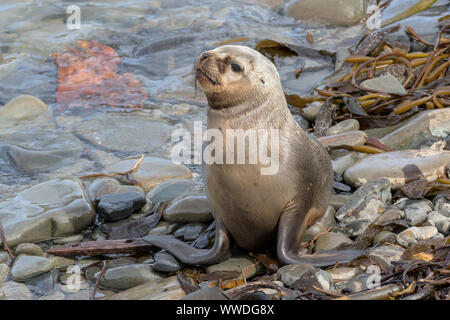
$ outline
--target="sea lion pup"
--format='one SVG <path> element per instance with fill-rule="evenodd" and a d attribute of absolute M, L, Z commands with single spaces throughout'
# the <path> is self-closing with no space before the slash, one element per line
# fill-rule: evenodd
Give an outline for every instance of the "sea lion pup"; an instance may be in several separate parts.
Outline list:
<path fill-rule="evenodd" d="M 250 142 L 245 144 L 245 164 L 213 163 L 206 165 L 206 183 L 209 197 L 213 205 L 216 224 L 216 236 L 212 249 L 199 250 L 169 236 L 148 236 L 144 238 L 156 246 L 167 250 L 185 263 L 193 265 L 216 263 L 230 256 L 228 231 L 240 247 L 250 251 L 266 248 L 276 241 L 278 258 L 282 264 L 305 263 L 320 267 L 333 265 L 337 262 L 347 262 L 363 253 L 355 250 L 322 252 L 312 255 L 300 255 L 300 240 L 306 228 L 323 215 L 328 206 L 333 174 L 330 159 L 326 151 L 317 141 L 302 130 L 289 111 L 276 67 L 265 57 L 256 51 L 247 47 L 227 45 L 202 53 L 196 62 L 196 78 L 208 100 L 207 128 L 219 130 L 223 137 L 223 148 L 224 156 L 236 160 L 237 152 L 229 155 L 239 147 L 232 149 L 226 147 L 226 140 L 230 133 L 226 129 L 265 129 L 269 139 L 279 143 L 275 145 L 267 143 L 268 154 L 277 155 L 275 171 L 263 174 L 261 170 L 268 167 L 266 162 L 249 163 L 253 150 Z"/>

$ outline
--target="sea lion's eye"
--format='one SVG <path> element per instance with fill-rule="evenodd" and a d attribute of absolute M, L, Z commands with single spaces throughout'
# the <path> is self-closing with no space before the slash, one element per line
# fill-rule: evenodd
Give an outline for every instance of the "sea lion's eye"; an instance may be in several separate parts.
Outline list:
<path fill-rule="evenodd" d="M 242 69 L 239 65 L 235 63 L 231 63 L 231 68 L 233 72 L 237 73 L 242 71 Z"/>

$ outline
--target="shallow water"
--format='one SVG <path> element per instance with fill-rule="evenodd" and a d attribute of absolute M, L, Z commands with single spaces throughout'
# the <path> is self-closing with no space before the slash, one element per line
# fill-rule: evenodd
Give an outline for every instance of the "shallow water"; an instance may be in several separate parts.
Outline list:
<path fill-rule="evenodd" d="M 81 12 L 81 29 L 68 30 L 66 8 L 74 2 L 58 0 L 2 0 L 0 6 L 0 106 L 19 94 L 30 94 L 42 100 L 52 108 L 52 118 L 37 127 L 24 126 L 10 129 L 6 133 L 14 134 L 18 132 L 30 135 L 24 148 L 41 150 L 45 144 L 48 149 L 65 149 L 69 139 L 73 145 L 67 157 L 73 159 L 45 169 L 26 171 L 18 169 L 4 153 L 0 160 L 0 198 L 4 198 L 16 190 L 33 183 L 67 175 L 79 176 L 86 172 L 99 171 L 106 164 L 120 157 L 142 153 L 164 157 L 169 155 L 169 136 L 172 129 L 178 127 L 190 128 L 194 120 L 205 120 L 206 103 L 202 93 L 194 88 L 193 62 L 202 51 L 215 47 L 218 42 L 244 37 L 249 40 L 236 43 L 253 47 L 261 40 L 270 39 L 304 48 L 333 52 L 339 47 L 351 48 L 363 35 L 364 25 L 358 25 L 350 28 L 310 25 L 282 15 L 280 7 L 270 8 L 241 1 L 187 0 L 132 0 L 78 1 Z M 144 85 L 148 97 L 142 112 L 125 113 L 121 110 L 59 109 L 56 104 L 57 68 L 50 54 L 63 52 L 76 46 L 78 40 L 95 40 L 113 48 L 121 58 L 118 74 L 129 72 Z M 285 90 L 290 93 L 308 93 L 335 70 L 331 57 L 312 54 L 277 62 Z M 436 8 L 425 14 L 433 17 L 442 15 L 447 1 L 441 0 L 435 4 Z M 44 136 L 47 131 L 59 136 L 68 134 L 68 138 L 49 141 L 35 138 Z M 398 0 L 388 13 L 387 18 L 411 1 Z M 303 64 L 306 69 L 297 80 L 294 74 Z M 314 37 L 314 44 L 309 44 L 305 38 L 308 32 Z M 114 147 L 115 132 L 121 140 Z M 158 124 L 147 128 L 149 122 Z"/>

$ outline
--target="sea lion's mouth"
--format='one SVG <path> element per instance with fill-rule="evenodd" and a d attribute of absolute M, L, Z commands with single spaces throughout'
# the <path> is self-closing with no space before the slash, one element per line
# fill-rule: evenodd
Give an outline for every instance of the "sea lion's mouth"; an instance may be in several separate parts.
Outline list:
<path fill-rule="evenodd" d="M 208 81 L 213 85 L 220 85 L 220 83 L 214 80 L 209 76 L 204 71 L 197 67 L 196 70 L 196 76 L 197 80 L 206 79 Z"/>

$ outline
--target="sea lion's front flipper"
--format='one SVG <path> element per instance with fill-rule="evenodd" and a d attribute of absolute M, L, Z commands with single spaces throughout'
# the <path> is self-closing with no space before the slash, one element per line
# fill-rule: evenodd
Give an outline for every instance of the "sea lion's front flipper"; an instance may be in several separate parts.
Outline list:
<path fill-rule="evenodd" d="M 165 235 L 150 235 L 143 238 L 145 240 L 154 245 L 168 251 L 184 263 L 188 265 L 205 265 L 218 263 L 231 257 L 229 236 L 224 224 L 216 220 L 215 240 L 212 248 L 208 249 L 198 249 L 186 243 L 171 236 Z"/>
<path fill-rule="evenodd" d="M 318 267 L 325 267 L 334 265 L 337 263 L 346 263 L 364 254 L 364 250 L 336 250 L 324 251 L 309 255 L 305 254 L 300 254 L 300 240 L 307 226 L 310 225 L 309 221 L 313 221 L 318 217 L 322 216 L 324 209 L 320 210 L 314 207 L 307 210 L 303 210 L 301 202 L 292 201 L 286 208 L 280 216 L 277 241 L 277 254 L 278 258 L 282 264 L 296 264 L 303 263 Z"/>

